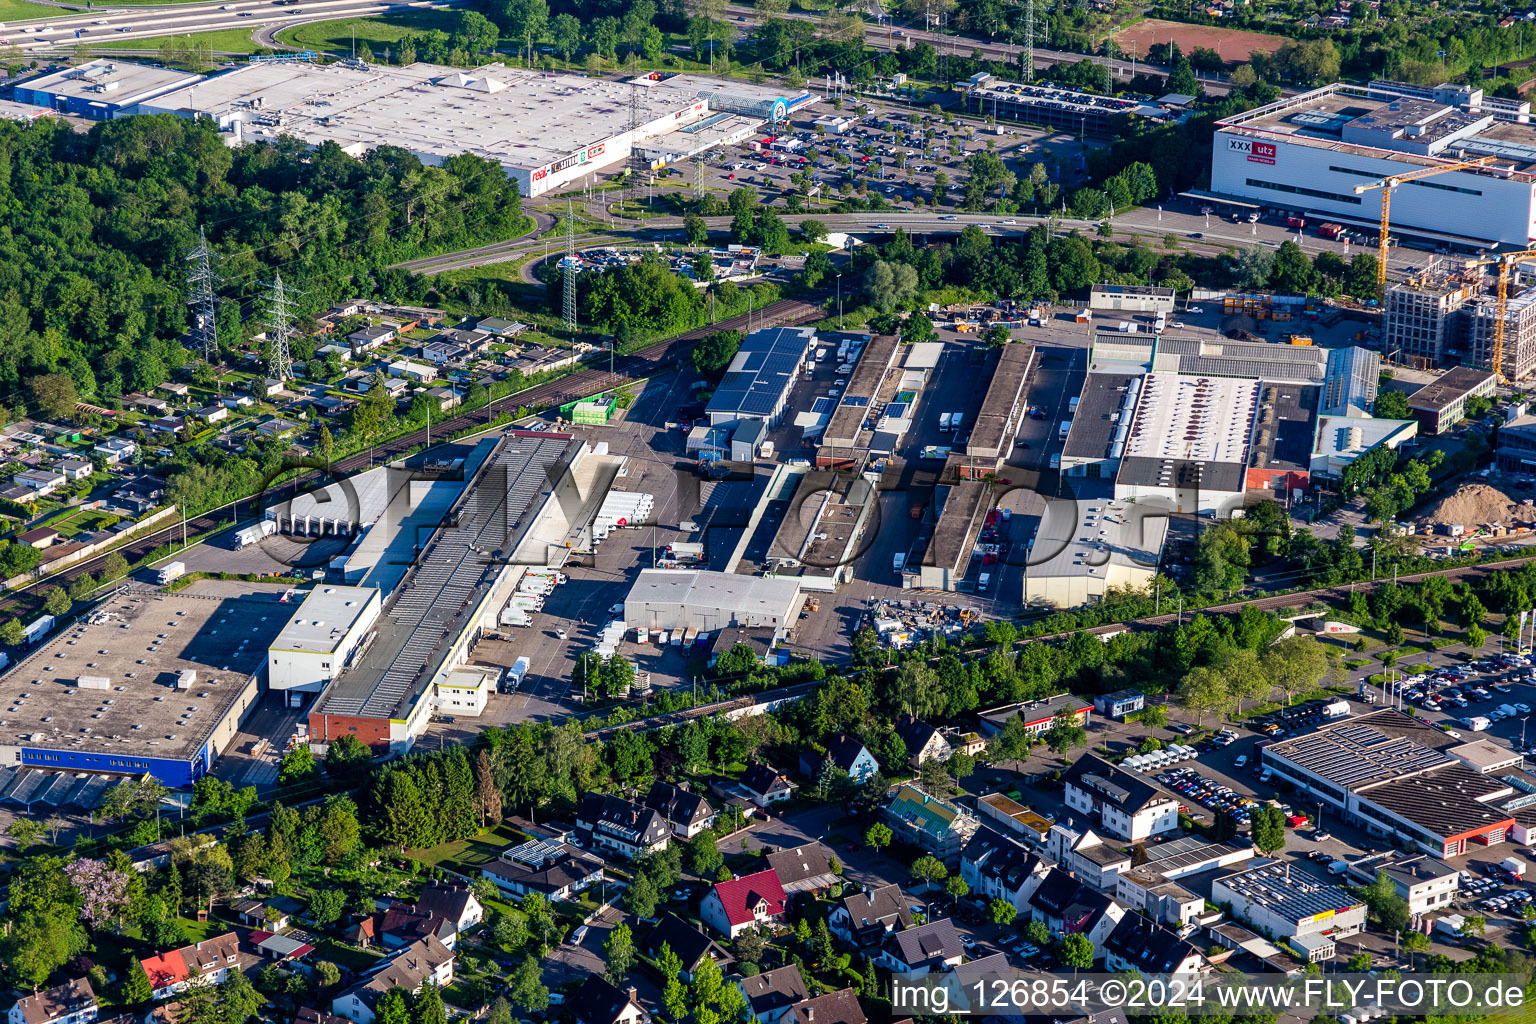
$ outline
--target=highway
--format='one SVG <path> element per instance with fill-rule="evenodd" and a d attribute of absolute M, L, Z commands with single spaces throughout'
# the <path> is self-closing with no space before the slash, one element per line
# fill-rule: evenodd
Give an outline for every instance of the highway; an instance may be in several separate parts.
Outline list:
<path fill-rule="evenodd" d="M 1162 249 L 1164 236 L 1175 235 L 1182 249 L 1209 256 L 1262 243 L 1272 248 L 1287 240 L 1297 241 L 1310 256 L 1329 249 L 1348 259 L 1363 248 L 1358 244 L 1348 244 L 1299 233 L 1275 223 L 1237 224 L 1213 214 L 1204 216 L 1197 201 L 1176 199 L 1160 210 L 1156 207 L 1138 208 L 1112 219 L 1114 241 L 1138 241 Z M 968 225 L 975 225 L 997 239 L 1016 238 L 1038 223 L 1053 224 L 1061 231 L 1077 230 L 1097 238 L 1097 222 L 1040 216 L 892 211 L 845 213 L 825 213 L 809 210 L 794 215 L 779 211 L 792 226 L 802 219 L 817 219 L 834 232 L 852 231 L 870 237 L 891 234 L 898 228 L 914 235 L 957 233 Z M 548 249 L 551 255 L 564 251 L 565 237 L 516 239 L 402 263 L 397 266 L 415 273 L 434 274 L 521 259 Z M 574 237 L 577 249 L 635 245 L 650 240 L 682 240 L 683 218 L 658 216 L 641 222 L 617 220 L 614 235 L 583 232 Z M 1388 258 L 1388 276 L 1397 279 L 1428 258 L 1417 250 L 1397 249 Z M 712 232 L 723 232 L 730 228 L 731 217 L 703 218 Z M 1374 253 L 1374 244 L 1364 249 Z"/>
<path fill-rule="evenodd" d="M 163 7 L 127 8 L 101 8 L 90 11 L 69 12 L 62 9 L 51 18 L 8 22 L 0 35 L 23 51 L 42 51 L 84 43 L 102 46 L 117 45 L 126 40 L 208 32 L 235 28 L 268 29 L 267 37 L 278 29 L 299 24 L 404 11 L 450 7 L 466 0 L 443 0 L 396 3 L 377 0 L 303 0 L 291 6 L 277 6 L 269 0 L 236 0 L 228 3 L 194 3 Z"/>

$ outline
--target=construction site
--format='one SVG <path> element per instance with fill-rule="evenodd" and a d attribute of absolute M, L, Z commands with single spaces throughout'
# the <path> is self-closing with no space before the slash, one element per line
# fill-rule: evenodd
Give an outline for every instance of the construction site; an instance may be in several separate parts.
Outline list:
<path fill-rule="evenodd" d="M 1500 349 L 1499 369 L 1503 378 L 1517 381 L 1536 371 L 1536 291 L 1520 281 L 1518 269 L 1511 268 L 1502 304 L 1498 294 L 1497 270 L 1490 260 L 1468 260 L 1445 257 L 1432 259 L 1420 272 L 1388 288 L 1384 296 L 1383 351 L 1388 359 L 1421 369 L 1453 367 L 1463 363 L 1492 369 L 1495 350 Z M 1503 330 L 1499 330 L 1501 304 Z"/>

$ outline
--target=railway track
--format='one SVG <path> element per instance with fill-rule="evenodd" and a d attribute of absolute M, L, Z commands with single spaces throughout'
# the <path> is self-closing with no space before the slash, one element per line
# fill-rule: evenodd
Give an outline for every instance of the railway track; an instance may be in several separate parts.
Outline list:
<path fill-rule="evenodd" d="M 453 417 L 434 424 L 431 433 L 442 439 L 487 424 L 500 412 L 521 407 L 544 409 L 597 394 L 670 371 L 686 356 L 692 342 L 721 329 L 746 329 L 750 316 L 744 313 L 636 352 L 614 357 L 612 369 L 590 366 L 564 377 L 501 398 L 474 412 Z M 239 523 L 239 505 L 252 499 L 244 499 L 191 518 L 144 535 L 118 548 L 12 590 L 0 607 L 0 616 L 16 615 L 22 596 L 50 586 L 65 585 L 84 574 L 97 572 L 111 554 L 121 554 L 132 563 L 182 536 L 200 535 Z M 429 431 L 422 429 L 392 439 L 370 449 L 332 462 L 332 472 L 343 477 L 380 465 L 429 442 Z M 750 314 L 752 328 L 807 322 L 821 317 L 824 312 L 818 304 L 787 298 Z M 266 494 L 268 506 L 280 504 L 317 482 L 317 474 L 308 474 L 273 488 Z"/>

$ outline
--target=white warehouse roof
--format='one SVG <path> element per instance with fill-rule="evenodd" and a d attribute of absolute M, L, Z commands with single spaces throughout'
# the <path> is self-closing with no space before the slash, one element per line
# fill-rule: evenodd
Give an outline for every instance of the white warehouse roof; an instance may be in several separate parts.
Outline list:
<path fill-rule="evenodd" d="M 652 626 L 648 613 L 670 610 L 698 611 L 722 614 L 738 625 L 782 625 L 789 620 L 799 596 L 799 586 L 795 580 L 755 577 L 715 571 L 649 569 L 642 570 L 625 601 L 626 626 Z"/>
<path fill-rule="evenodd" d="M 380 590 L 368 587 L 320 586 L 310 592 L 270 646 L 274 651 L 331 653 L 339 649 L 360 618 L 370 614 L 376 617 L 380 604 Z"/>

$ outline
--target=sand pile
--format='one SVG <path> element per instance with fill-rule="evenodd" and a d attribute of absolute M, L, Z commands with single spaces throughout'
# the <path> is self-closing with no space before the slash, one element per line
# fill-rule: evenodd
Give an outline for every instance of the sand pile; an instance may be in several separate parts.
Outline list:
<path fill-rule="evenodd" d="M 1479 524 L 1509 522 L 1517 505 L 1505 493 L 1487 484 L 1476 483 L 1463 485 L 1437 505 L 1427 516 L 1428 521 L 1437 524 L 1460 524 L 1470 527 Z"/>

